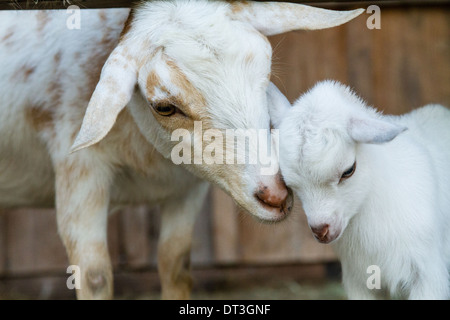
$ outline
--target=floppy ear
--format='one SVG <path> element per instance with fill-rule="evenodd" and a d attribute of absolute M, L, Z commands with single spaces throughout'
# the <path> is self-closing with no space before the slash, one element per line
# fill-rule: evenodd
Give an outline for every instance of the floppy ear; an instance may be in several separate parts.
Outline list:
<path fill-rule="evenodd" d="M 286 112 L 291 108 L 291 104 L 288 100 L 272 82 L 270 82 L 267 91 L 267 100 L 271 121 L 275 128 L 278 128 Z"/>
<path fill-rule="evenodd" d="M 348 131 L 350 135 L 354 141 L 363 143 L 380 144 L 388 142 L 394 139 L 398 135 L 408 129 L 406 127 L 389 122 L 384 120 L 368 118 L 351 118 L 348 124 Z"/>
<path fill-rule="evenodd" d="M 276 2 L 265 2 L 235 1 L 231 3 L 231 15 L 234 19 L 247 22 L 251 24 L 258 30 L 265 35 L 269 36 L 295 30 L 305 29 L 310 30 L 330 28 L 346 23 L 359 15 L 366 10 L 359 9 L 348 11 L 339 11 L 329 10 L 303 5 L 290 3 Z"/>
<path fill-rule="evenodd" d="M 90 100 L 83 120 L 81 128 L 71 148 L 70 152 L 74 152 L 92 145 L 98 142 L 104 138 L 113 126 L 120 111 L 127 105 L 131 98 L 137 81 L 137 70 L 135 62 L 125 58 L 122 54 L 123 47 L 119 45 L 113 51 L 107 60 L 102 70 L 100 79 Z"/>

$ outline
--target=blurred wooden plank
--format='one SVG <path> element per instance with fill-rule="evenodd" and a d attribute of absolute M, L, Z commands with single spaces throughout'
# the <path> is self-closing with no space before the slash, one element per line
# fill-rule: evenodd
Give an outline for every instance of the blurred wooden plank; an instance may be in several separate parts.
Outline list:
<path fill-rule="evenodd" d="M 126 268 L 130 268 L 137 269 L 145 267 L 156 266 L 156 256 L 159 225 L 159 213 L 157 209 L 150 209 L 145 206 L 139 206 L 137 207 L 131 207 L 121 210 L 120 214 L 121 218 L 120 225 L 121 249 L 121 264 Z"/>
<path fill-rule="evenodd" d="M 419 10 L 414 10 L 414 15 L 410 17 L 410 23 L 417 24 L 417 16 L 421 16 L 420 28 L 416 28 L 417 32 L 417 36 L 414 40 L 415 46 L 413 53 L 417 53 L 421 52 L 421 57 L 416 57 L 417 68 L 416 75 L 420 80 L 421 96 L 422 100 L 418 102 L 418 106 L 430 103 L 439 103 L 450 107 L 450 14 L 450 10 L 429 9 L 425 15 Z M 417 102 L 409 101 L 416 107 Z M 420 40 L 425 39 L 426 44 Z"/>
<path fill-rule="evenodd" d="M 374 53 L 373 49 L 374 45 L 373 36 L 376 33 L 381 31 L 377 30 L 370 30 L 360 25 L 364 25 L 361 20 L 359 25 L 350 23 L 345 25 L 347 36 L 346 42 L 347 44 L 347 49 L 348 85 L 350 86 L 370 105 L 374 105 L 374 85 L 373 81 L 374 75 L 373 65 L 372 61 Z"/>
<path fill-rule="evenodd" d="M 212 222 L 213 218 L 212 216 L 213 208 L 212 210 L 213 203 L 211 197 L 212 192 L 210 188 L 210 190 L 199 215 L 196 220 L 196 223 L 194 229 L 191 257 L 191 262 L 193 266 L 208 266 L 214 264 L 213 244 L 214 232 L 213 234 Z"/>
<path fill-rule="evenodd" d="M 34 274 L 42 272 L 61 271 L 65 271 L 69 264 L 65 250 L 57 231 L 56 220 L 56 215 L 53 209 L 18 209 L 7 212 L 6 240 L 7 244 L 6 252 L 7 274 Z M 108 225 L 109 242 L 108 245 L 113 265 L 117 266 L 119 261 L 118 246 L 118 235 L 116 231 L 118 224 L 117 217 L 110 217 Z"/>
<path fill-rule="evenodd" d="M 314 263 L 319 262 L 334 261 L 336 257 L 330 246 L 321 244 L 314 240 L 312 234 L 307 225 L 305 216 L 301 208 L 300 202 L 296 198 L 296 204 L 292 213 L 286 220 L 275 224 L 264 224 L 251 218 L 246 214 L 242 213 L 243 217 L 240 226 L 240 262 L 248 264 L 259 264 L 263 265 L 300 262 L 305 263 Z"/>
<path fill-rule="evenodd" d="M 332 29 L 309 31 L 296 31 L 276 36 L 270 37 L 270 41 L 274 49 L 272 71 L 272 80 L 288 98 L 292 102 L 296 100 L 300 95 L 310 88 L 318 81 L 328 79 L 338 80 L 346 83 L 348 78 L 347 73 L 347 63 L 346 54 L 347 50 L 346 39 L 346 26 L 340 26 Z M 359 28 L 366 23 L 363 17 L 359 17 L 347 24 Z"/>
<path fill-rule="evenodd" d="M 303 264 L 299 265 L 263 266 L 257 266 L 210 268 L 196 268 L 192 270 L 194 285 L 193 289 L 194 299 L 197 292 L 202 291 L 213 291 L 222 290 L 226 293 L 231 288 L 245 289 L 254 285 L 281 283 L 288 281 L 308 282 L 321 281 L 327 280 L 326 265 L 322 264 Z M 5 279 L 0 283 L 0 299 L 5 300 L 16 299 L 50 300 L 75 299 L 75 292 L 66 288 L 67 275 L 59 273 L 47 275 L 24 277 L 17 277 Z M 139 272 L 131 271 L 114 272 L 115 286 L 114 290 L 116 299 L 160 299 L 160 282 L 156 269 L 146 269 Z M 246 298 L 243 293 L 242 299 Z"/>
<path fill-rule="evenodd" d="M 108 249 L 110 256 L 111 261 L 113 268 L 117 268 L 120 264 L 120 246 L 121 240 L 119 230 L 121 222 L 120 220 L 120 216 L 116 214 L 112 214 L 112 215 L 108 217 L 107 235 L 108 241 Z"/>
<path fill-rule="evenodd" d="M 7 212 L 7 228 L 6 232 L 7 250 L 7 270 L 8 274 L 35 274 L 40 272 L 57 271 L 65 271 L 68 265 L 67 257 L 64 248 L 57 232 L 56 223 L 56 218 L 54 210 L 48 209 L 38 209 L 34 210 L 21 209 L 17 210 L 12 210 Z"/>
<path fill-rule="evenodd" d="M 213 241 L 214 261 L 219 264 L 230 264 L 238 262 L 240 244 L 238 230 L 238 217 L 236 205 L 230 196 L 217 187 L 212 187 L 212 227 Z"/>
<path fill-rule="evenodd" d="M 131 7 L 138 3 L 138 0 L 55 0 L 0 0 L 0 10 L 10 10 L 25 9 L 29 10 L 46 9 L 64 9 L 71 5 L 77 5 L 81 8 L 108 8 Z M 327 8 L 331 8 L 364 7 L 375 4 L 384 7 L 426 6 L 440 6 L 449 4 L 450 0 L 386 0 L 364 1 L 344 1 L 316 0 L 273 0 L 273 2 L 285 2 L 300 3 L 310 5 L 315 5 Z M 267 1 L 265 0 L 254 0 L 257 1 Z"/>
<path fill-rule="evenodd" d="M 7 244 L 6 233 L 6 214 L 7 214 L 6 210 L 4 210 L 0 209 L 0 276 L 2 276 L 6 270 L 6 262 L 7 264 L 6 257 Z"/>
<path fill-rule="evenodd" d="M 64 272 L 52 275 L 46 274 L 38 274 L 34 276 L 20 277 L 10 277 L 2 280 L 0 284 L 0 299 L 3 300 L 66 300 L 75 300 L 75 290 L 68 290 L 66 283 L 68 274 L 67 276 Z"/>

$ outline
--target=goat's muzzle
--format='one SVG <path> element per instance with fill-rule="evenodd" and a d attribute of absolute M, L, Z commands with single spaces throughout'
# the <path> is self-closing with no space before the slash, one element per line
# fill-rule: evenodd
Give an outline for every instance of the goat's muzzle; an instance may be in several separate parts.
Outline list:
<path fill-rule="evenodd" d="M 263 182 L 260 183 L 258 188 L 255 193 L 255 196 L 264 207 L 269 210 L 274 214 L 272 221 L 280 221 L 287 217 L 288 214 L 292 211 L 293 203 L 293 194 L 291 189 L 287 188 L 283 180 L 279 174 L 275 178 L 275 183 L 268 184 Z"/>

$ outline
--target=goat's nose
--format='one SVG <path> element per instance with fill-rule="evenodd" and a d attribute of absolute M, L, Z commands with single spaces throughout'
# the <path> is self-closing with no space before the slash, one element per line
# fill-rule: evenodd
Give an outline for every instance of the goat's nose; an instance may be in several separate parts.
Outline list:
<path fill-rule="evenodd" d="M 325 242 L 327 236 L 329 232 L 329 226 L 328 224 L 324 224 L 317 227 L 311 227 L 311 229 L 316 238 L 321 242 Z"/>
<path fill-rule="evenodd" d="M 262 182 L 260 183 L 255 195 L 260 201 L 272 207 L 280 208 L 285 206 L 289 193 L 285 184 L 280 175 L 278 175 L 269 183 Z"/>

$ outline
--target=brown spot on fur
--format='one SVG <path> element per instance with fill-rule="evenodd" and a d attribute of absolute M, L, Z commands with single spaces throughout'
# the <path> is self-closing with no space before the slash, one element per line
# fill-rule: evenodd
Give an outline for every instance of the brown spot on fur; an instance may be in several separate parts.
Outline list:
<path fill-rule="evenodd" d="M 105 22 L 107 18 L 106 15 L 105 11 L 103 10 L 102 9 L 99 13 L 99 17 L 102 22 Z"/>
<path fill-rule="evenodd" d="M 35 72 L 36 66 L 23 65 L 11 78 L 11 80 L 16 81 L 21 81 L 25 82 L 28 81 L 29 77 Z"/>
<path fill-rule="evenodd" d="M 6 34 L 2 39 L 2 42 L 5 42 L 6 41 L 14 35 L 14 33 L 12 30 L 7 33 Z"/>
<path fill-rule="evenodd" d="M 132 24 L 134 17 L 134 11 L 135 10 L 131 9 L 128 17 L 124 24 L 124 27 L 121 33 L 119 38 L 119 42 L 123 41 L 125 38 L 128 32 L 131 30 Z"/>
<path fill-rule="evenodd" d="M 37 31 L 41 33 L 50 20 L 50 18 L 47 12 L 43 11 L 38 11 L 36 15 L 37 21 Z"/>
<path fill-rule="evenodd" d="M 62 54 L 60 51 L 54 55 L 54 60 L 55 64 L 59 65 L 61 61 L 61 58 Z"/>
<path fill-rule="evenodd" d="M 87 101 L 89 101 L 96 87 L 99 80 L 101 71 L 104 64 L 114 47 L 118 39 L 111 39 L 107 37 L 103 37 L 99 44 L 102 48 L 101 54 L 89 57 L 85 61 L 81 61 L 82 63 L 83 72 L 85 75 L 85 81 L 83 85 L 80 89 L 81 95 L 80 99 Z M 81 53 L 78 53 L 78 56 L 81 57 Z"/>
<path fill-rule="evenodd" d="M 43 108 L 43 106 L 32 106 L 32 107 L 26 110 L 26 116 L 31 125 L 35 130 L 40 131 L 53 125 L 53 116 L 52 112 L 48 110 Z"/>
<path fill-rule="evenodd" d="M 27 81 L 31 74 L 33 74 L 35 70 L 35 67 L 28 67 L 30 68 L 25 68 L 23 72 L 24 74 L 24 80 Z"/>
<path fill-rule="evenodd" d="M 247 5 L 248 7 L 248 1 L 238 1 L 230 0 L 226 2 L 229 2 L 231 6 L 231 10 L 232 14 L 237 14 L 241 12 Z"/>

